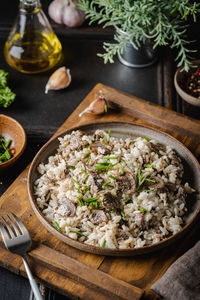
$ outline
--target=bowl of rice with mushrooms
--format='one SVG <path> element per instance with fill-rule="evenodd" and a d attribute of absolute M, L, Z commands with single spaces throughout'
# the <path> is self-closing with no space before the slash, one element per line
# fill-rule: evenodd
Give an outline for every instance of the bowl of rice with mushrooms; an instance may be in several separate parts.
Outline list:
<path fill-rule="evenodd" d="M 183 232 L 199 212 L 198 188 L 199 184 L 196 174 L 200 174 L 198 162 L 186 147 L 172 137 L 155 130 L 136 125 L 117 123 L 89 125 L 82 128 L 69 131 L 45 145 L 33 161 L 29 174 L 29 193 L 34 210 L 47 229 L 72 246 L 94 253 L 120 255 L 130 254 L 139 249 L 150 249 L 156 246 L 160 245 Z M 185 172 L 191 175 L 185 177 Z M 186 165 L 189 158 L 190 163 Z"/>

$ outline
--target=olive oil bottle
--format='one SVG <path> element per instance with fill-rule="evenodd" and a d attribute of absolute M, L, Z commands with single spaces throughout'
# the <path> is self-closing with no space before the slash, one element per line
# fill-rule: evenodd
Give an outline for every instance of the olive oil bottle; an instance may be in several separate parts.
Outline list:
<path fill-rule="evenodd" d="M 59 62 L 61 58 L 62 54 L 62 48 L 61 44 L 59 40 L 53 31 L 50 24 L 41 8 L 40 0 L 20 0 L 19 11 L 18 15 L 9 35 L 8 39 L 5 44 L 4 51 L 4 55 L 7 62 L 10 66 L 21 72 L 28 73 L 37 73 L 45 71 L 51 68 Z"/>

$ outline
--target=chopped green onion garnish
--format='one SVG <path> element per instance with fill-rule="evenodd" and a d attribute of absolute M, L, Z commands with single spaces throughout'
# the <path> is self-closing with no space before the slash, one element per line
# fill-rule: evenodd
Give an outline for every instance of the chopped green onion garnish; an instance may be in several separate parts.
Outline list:
<path fill-rule="evenodd" d="M 88 173 L 82 182 L 82 184 L 84 184 L 88 178 L 89 177 Z"/>
<path fill-rule="evenodd" d="M 108 141 L 106 139 L 102 139 L 102 141 L 104 141 L 107 145 Z"/>
<path fill-rule="evenodd" d="M 84 158 L 86 158 L 90 156 L 90 153 L 84 153 Z"/>
<path fill-rule="evenodd" d="M 124 204 L 125 203 L 133 199 L 132 198 L 130 195 L 130 197 L 123 199 Z"/>
<path fill-rule="evenodd" d="M 81 207 L 85 205 L 84 204 L 83 201 L 81 197 L 78 197 L 77 199 L 79 203 L 79 204 Z"/>
<path fill-rule="evenodd" d="M 90 189 L 90 185 L 88 186 L 83 190 L 83 191 L 84 196 L 89 189 Z"/>
<path fill-rule="evenodd" d="M 106 240 L 104 240 L 104 241 L 101 246 L 101 247 L 105 247 L 106 243 Z"/>
<path fill-rule="evenodd" d="M 154 180 L 151 179 L 147 178 L 146 178 L 145 180 L 149 182 L 156 183 L 158 181 Z"/>
<path fill-rule="evenodd" d="M 150 164 L 146 164 L 145 167 L 148 168 L 154 168 L 154 166 Z"/>
<path fill-rule="evenodd" d="M 116 177 L 115 177 L 111 175 L 108 176 L 108 177 L 114 180 L 116 180 Z"/>
<path fill-rule="evenodd" d="M 120 171 L 123 176 L 124 172 L 124 171 L 122 167 L 120 167 Z"/>
<path fill-rule="evenodd" d="M 87 164 L 88 166 L 90 162 L 90 158 L 89 157 Z"/>
<path fill-rule="evenodd" d="M 107 105 L 104 106 L 105 113 L 107 113 L 108 109 Z"/>
<path fill-rule="evenodd" d="M 125 164 L 126 165 L 127 165 L 125 161 L 123 160 L 120 161 Z"/>
<path fill-rule="evenodd" d="M 107 183 L 102 184 L 102 186 L 113 188 L 115 187 L 109 183 L 111 182 L 107 182 Z"/>
<path fill-rule="evenodd" d="M 171 161 L 170 157 L 167 156 L 167 158 L 169 162 L 170 164 L 171 162 Z"/>
<path fill-rule="evenodd" d="M 111 136 L 111 130 L 108 130 L 108 134 L 110 138 Z"/>
<path fill-rule="evenodd" d="M 80 170 L 86 175 L 88 175 L 88 173 L 82 169 Z"/>
<path fill-rule="evenodd" d="M 75 170 L 75 167 L 71 165 L 68 165 L 68 168 L 74 170 Z"/>
<path fill-rule="evenodd" d="M 96 197 L 92 197 L 94 198 L 85 198 L 84 200 L 88 203 L 96 201 L 100 198 Z"/>
<path fill-rule="evenodd" d="M 115 211 L 115 209 L 113 209 L 112 208 L 111 213 L 114 213 Z"/>
<path fill-rule="evenodd" d="M 59 231 L 61 231 L 61 227 L 59 225 L 57 221 L 56 220 L 53 224 L 55 228 Z"/>
<path fill-rule="evenodd" d="M 151 214 L 152 213 L 143 207 L 139 207 L 139 210 L 142 211 L 146 212 L 147 213 Z"/>
<path fill-rule="evenodd" d="M 149 139 L 145 136 L 143 136 L 144 139 L 148 142 L 149 142 Z"/>
<path fill-rule="evenodd" d="M 72 177 L 72 181 L 73 181 L 78 185 L 80 185 L 80 183 L 73 178 Z"/>
<path fill-rule="evenodd" d="M 104 159 L 118 159 L 118 157 L 104 157 Z"/>
<path fill-rule="evenodd" d="M 123 210 L 121 210 L 121 214 L 123 218 L 126 218 L 125 214 Z"/>
<path fill-rule="evenodd" d="M 120 190 L 117 190 L 116 194 L 118 195 L 122 192 Z"/>
<path fill-rule="evenodd" d="M 75 233 L 81 236 L 87 236 L 81 232 L 72 230 L 70 230 L 70 233 Z"/>
<path fill-rule="evenodd" d="M 85 146 L 85 148 L 89 148 L 90 146 L 90 144 L 89 144 Z"/>

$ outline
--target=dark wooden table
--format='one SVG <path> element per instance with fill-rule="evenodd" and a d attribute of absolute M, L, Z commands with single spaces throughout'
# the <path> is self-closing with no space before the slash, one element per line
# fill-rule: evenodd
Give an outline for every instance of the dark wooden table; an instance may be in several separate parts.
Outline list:
<path fill-rule="evenodd" d="M 0 174 L 0 195 L 4 192 L 25 167 L 33 158 L 36 153 L 40 148 L 67 118 L 95 85 L 99 82 L 113 87 L 174 110 L 180 112 L 197 119 L 200 119 L 200 108 L 190 106 L 181 100 L 176 94 L 173 83 L 173 78 L 176 66 L 173 60 L 173 53 L 167 49 L 160 49 L 158 61 L 152 66 L 147 68 L 139 69 L 130 68 L 123 65 L 116 59 L 114 64 L 108 64 L 104 65 L 103 61 L 96 54 L 103 51 L 101 42 L 113 39 L 113 30 L 103 30 L 98 27 L 90 28 L 86 23 L 83 27 L 76 29 L 69 29 L 53 24 L 54 29 L 62 44 L 64 57 L 61 65 L 64 65 L 71 70 L 72 78 L 72 84 L 65 90 L 44 94 L 44 89 L 47 81 L 53 70 L 37 75 L 28 75 L 20 73 L 12 69 L 6 64 L 3 54 L 3 48 L 13 22 L 17 12 L 18 0 L 12 0 L 12 9 L 10 9 L 10 2 L 4 0 L 1 4 L 0 17 L 0 68 L 6 70 L 9 74 L 9 85 L 17 95 L 16 100 L 12 106 L 6 109 L 1 108 L 0 112 L 15 118 L 22 124 L 26 131 L 28 139 L 26 151 L 20 161 L 12 168 L 8 171 Z M 28 281 L 5 270 L 0 267 L 0 299 L 9 299 L 16 300 L 29 298 L 30 290 Z M 197 48 L 200 49 L 198 45 L 200 41 L 200 31 L 199 26 L 194 26 L 190 28 L 191 38 L 198 37 L 196 44 Z M 46 299 L 67 299 L 47 289 Z M 48 0 L 42 1 L 44 11 L 47 15 Z M 200 58 L 199 49 L 196 54 L 196 58 Z"/>

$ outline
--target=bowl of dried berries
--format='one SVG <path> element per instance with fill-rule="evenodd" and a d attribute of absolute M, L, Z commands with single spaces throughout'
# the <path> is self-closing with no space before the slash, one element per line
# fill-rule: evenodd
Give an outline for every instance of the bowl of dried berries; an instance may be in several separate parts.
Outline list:
<path fill-rule="evenodd" d="M 14 119 L 8 116 L 1 114 L 0 115 L 0 171 L 3 171 L 9 167 L 11 167 L 20 157 L 23 153 L 25 149 L 26 145 L 26 134 L 21 124 Z"/>
<path fill-rule="evenodd" d="M 198 60 L 193 62 L 194 67 L 191 68 L 188 72 L 184 71 L 182 71 L 180 67 L 176 72 L 174 78 L 174 84 L 177 92 L 181 98 L 192 105 L 200 107 L 200 60 Z"/>

